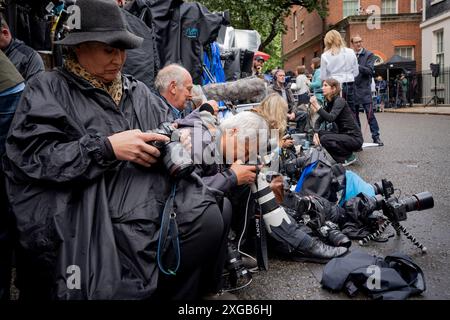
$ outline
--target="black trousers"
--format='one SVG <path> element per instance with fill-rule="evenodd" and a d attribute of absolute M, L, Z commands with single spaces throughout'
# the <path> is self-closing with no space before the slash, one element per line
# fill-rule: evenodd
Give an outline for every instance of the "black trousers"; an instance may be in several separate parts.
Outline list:
<path fill-rule="evenodd" d="M 13 219 L 10 213 L 5 187 L 5 181 L 3 172 L 0 167 L 0 300 L 9 300 L 10 292 L 11 270 L 13 247 Z"/>
<path fill-rule="evenodd" d="M 196 300 L 209 293 L 216 293 L 222 288 L 222 274 L 226 261 L 228 234 L 230 228 L 231 218 L 231 205 L 227 199 L 224 199 L 223 207 L 221 212 L 218 206 L 211 206 L 196 220 L 184 226 L 180 226 L 180 250 L 181 262 L 180 267 L 175 276 L 165 274 L 160 271 L 156 296 L 157 300 Z"/>
<path fill-rule="evenodd" d="M 320 143 L 327 151 L 338 163 L 342 163 L 354 152 L 360 149 L 363 143 L 363 139 L 354 137 L 347 134 L 341 134 L 330 132 L 324 131 L 319 132 Z"/>

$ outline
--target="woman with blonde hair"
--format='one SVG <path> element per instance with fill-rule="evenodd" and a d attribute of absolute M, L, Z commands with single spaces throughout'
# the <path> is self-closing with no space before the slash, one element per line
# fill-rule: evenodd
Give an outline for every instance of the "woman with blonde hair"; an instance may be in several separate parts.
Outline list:
<path fill-rule="evenodd" d="M 263 117 L 268 123 L 270 129 L 277 129 L 279 135 L 278 137 L 281 148 L 288 148 L 293 146 L 294 141 L 286 136 L 287 128 L 288 105 L 286 101 L 279 95 L 275 93 L 269 95 L 263 100 L 259 106 L 255 107 L 252 111 L 257 113 Z"/>
<path fill-rule="evenodd" d="M 278 129 L 279 131 L 280 138 L 283 136 L 287 128 L 287 121 L 288 105 L 285 99 L 284 99 L 279 95 L 275 93 L 272 93 L 265 98 L 258 106 L 251 110 L 257 113 L 263 117 L 268 122 L 270 129 Z"/>
<path fill-rule="evenodd" d="M 321 57 L 321 81 L 331 78 L 338 80 L 341 84 L 345 83 L 354 82 L 355 77 L 359 74 L 359 66 L 355 52 L 351 49 L 345 46 L 345 42 L 337 30 L 331 30 L 326 35 L 324 40 L 325 50 Z"/>
<path fill-rule="evenodd" d="M 346 47 L 345 42 L 339 32 L 335 30 L 331 30 L 326 35 L 324 40 L 325 50 L 321 57 L 321 80 L 323 81 L 332 78 L 338 81 L 342 89 L 342 97 L 348 102 L 349 106 L 353 106 L 354 79 L 359 75 L 359 64 L 354 50 Z"/>

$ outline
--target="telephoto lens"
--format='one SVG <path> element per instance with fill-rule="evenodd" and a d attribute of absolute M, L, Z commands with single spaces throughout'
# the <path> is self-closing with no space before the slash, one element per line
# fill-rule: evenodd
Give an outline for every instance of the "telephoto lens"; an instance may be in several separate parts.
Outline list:
<path fill-rule="evenodd" d="M 252 193 L 254 194 L 260 206 L 267 232 L 277 241 L 288 244 L 295 249 L 298 248 L 300 240 L 303 236 L 303 231 L 301 231 L 296 221 L 286 213 L 286 211 L 276 201 L 275 196 L 266 179 L 265 174 L 260 172 L 257 177 L 257 181 L 251 186 Z"/>
<path fill-rule="evenodd" d="M 170 123 L 162 123 L 158 129 L 149 131 L 166 136 L 171 140 L 168 142 L 152 141 L 148 143 L 155 147 L 161 152 L 162 160 L 164 166 L 172 177 L 177 178 L 182 178 L 191 174 L 195 168 L 193 161 L 190 154 L 183 146 L 180 140 L 180 135 L 178 130 L 173 127 Z"/>
<path fill-rule="evenodd" d="M 430 209 L 434 207 L 434 201 L 433 197 L 431 193 L 427 191 L 419 193 L 412 195 L 413 196 L 403 198 L 399 200 L 399 203 L 405 206 L 406 210 L 406 212 L 415 211 L 420 211 Z"/>

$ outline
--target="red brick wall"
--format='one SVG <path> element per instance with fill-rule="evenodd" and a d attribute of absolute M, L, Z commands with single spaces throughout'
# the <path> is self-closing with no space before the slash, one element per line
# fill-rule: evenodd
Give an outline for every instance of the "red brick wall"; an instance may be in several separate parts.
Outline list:
<path fill-rule="evenodd" d="M 353 34 L 358 34 L 363 38 L 365 47 L 369 50 L 379 52 L 381 56 L 384 54 L 387 59 L 391 58 L 395 53 L 395 46 L 414 46 L 414 53 L 417 66 L 417 70 L 421 70 L 421 46 L 422 48 L 421 39 L 421 30 L 418 22 L 397 22 L 393 23 L 383 23 L 380 30 L 368 30 L 365 24 L 351 24 L 348 33 Z"/>
<path fill-rule="evenodd" d="M 305 59 L 305 65 L 309 73 L 313 70 L 310 70 L 311 61 L 314 56 L 314 52 L 316 51 L 318 52 L 318 56 L 320 57 L 322 50 L 321 52 L 321 47 L 320 40 L 313 45 L 295 54 L 287 60 L 284 64 L 284 68 L 286 71 L 291 70 L 291 71 L 295 71 L 297 66 L 301 65 L 303 56 Z"/>
<path fill-rule="evenodd" d="M 323 24 L 322 20 L 317 12 L 308 13 L 307 10 L 298 6 L 294 6 L 291 10 L 291 12 L 297 11 L 298 28 L 298 32 L 297 39 L 298 40 L 294 41 L 295 38 L 293 26 L 293 19 L 294 15 L 292 14 L 284 20 L 288 27 L 288 31 L 282 38 L 283 52 L 287 53 L 296 48 L 309 41 L 318 35 L 322 33 L 323 28 Z M 301 24 L 302 20 L 305 26 L 305 30 L 303 34 L 301 34 Z"/>
<path fill-rule="evenodd" d="M 343 4 L 342 0 L 332 0 L 334 1 L 329 1 L 329 8 L 328 15 L 326 19 L 326 23 L 327 25 L 331 24 L 335 24 L 343 19 Z"/>
<path fill-rule="evenodd" d="M 360 34 L 365 41 L 364 45 L 370 50 L 376 53 L 386 60 L 395 55 L 395 46 L 414 46 L 414 53 L 417 66 L 417 70 L 421 70 L 421 32 L 419 22 L 409 21 L 411 22 L 401 22 L 383 23 L 380 30 L 369 30 L 365 24 L 351 24 L 347 29 L 346 41 L 350 45 L 350 35 L 356 34 Z M 299 32 L 301 28 L 300 22 L 303 18 L 305 25 L 305 35 L 298 35 L 298 40 L 294 43 L 292 31 L 282 37 L 283 47 L 283 54 L 285 55 L 299 47 L 309 40 L 320 34 L 323 27 L 323 23 L 319 23 L 320 19 L 317 13 L 308 14 L 305 9 L 299 10 L 298 5 L 291 10 L 297 10 Z M 321 46 L 320 41 L 316 41 L 306 48 L 289 57 L 285 64 L 286 70 L 295 70 L 295 67 L 301 63 L 302 57 L 305 57 L 305 64 L 309 69 L 310 61 L 314 55 L 314 51 L 318 50 L 320 54 Z M 342 0 L 330 1 L 329 13 L 325 21 L 326 28 L 331 24 L 335 24 L 342 20 L 343 10 Z M 410 13 L 411 4 L 411 0 L 398 0 L 399 13 Z M 366 8 L 371 5 L 377 5 L 381 7 L 382 0 L 360 0 L 360 4 L 362 8 Z M 286 19 L 288 27 L 292 30 L 292 16 Z M 418 13 L 422 8 L 422 0 L 417 1 Z"/>

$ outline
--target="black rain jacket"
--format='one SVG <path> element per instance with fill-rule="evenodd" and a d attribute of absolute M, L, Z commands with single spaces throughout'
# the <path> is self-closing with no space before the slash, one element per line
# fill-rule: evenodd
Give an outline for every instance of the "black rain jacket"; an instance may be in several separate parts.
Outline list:
<path fill-rule="evenodd" d="M 23 42 L 17 39 L 12 39 L 11 42 L 4 52 L 16 67 L 26 81 L 28 81 L 35 75 L 41 72 L 45 71 L 44 63 L 40 55 L 34 50 Z"/>
<path fill-rule="evenodd" d="M 130 162 L 116 160 L 108 154 L 105 142 L 106 137 L 118 132 L 131 129 L 149 130 L 155 128 L 166 119 L 167 112 L 161 100 L 142 83 L 130 77 L 123 77 L 124 91 L 119 108 L 105 91 L 92 87 L 85 81 L 63 70 L 40 73 L 32 79 L 24 91 L 11 126 L 6 146 L 6 155 L 3 159 L 4 169 L 7 176 L 7 191 L 16 220 L 21 244 L 33 265 L 33 271 L 43 282 L 36 289 L 43 297 L 57 299 L 142 299 L 151 297 L 155 290 L 158 278 L 158 268 L 156 264 L 156 251 L 159 233 L 160 215 L 170 190 L 170 183 L 164 169 L 156 167 L 144 168 Z M 216 201 L 207 195 L 201 185 L 182 181 L 179 190 L 193 186 L 193 190 L 178 193 L 175 203 L 187 214 L 180 214 L 178 220 L 181 235 L 187 230 L 190 222 L 203 212 L 205 207 Z M 77 271 L 81 278 L 78 283 L 74 277 Z"/>
<path fill-rule="evenodd" d="M 194 84 L 201 84 L 203 51 L 203 47 L 216 39 L 222 24 L 228 23 L 221 15 L 209 12 L 205 6 L 195 2 L 184 2 L 177 0 L 158 0 L 150 2 L 152 22 L 156 35 L 158 45 L 160 62 L 162 66 L 172 63 L 179 63 L 185 67 L 190 73 L 193 79 Z"/>
<path fill-rule="evenodd" d="M 190 130 L 192 145 L 192 157 L 196 166 L 195 172 L 200 176 L 205 184 L 211 188 L 216 189 L 224 193 L 230 193 L 237 185 L 237 178 L 235 173 L 223 163 L 222 155 L 218 151 L 217 149 L 219 145 L 216 140 L 219 136 L 210 132 L 202 120 L 200 113 L 197 109 L 183 119 L 177 120 L 178 125 L 180 129 L 186 128 Z M 210 114 L 203 110 L 202 114 L 206 112 L 206 117 Z"/>

